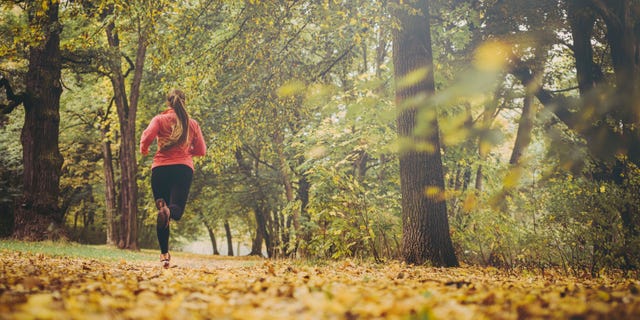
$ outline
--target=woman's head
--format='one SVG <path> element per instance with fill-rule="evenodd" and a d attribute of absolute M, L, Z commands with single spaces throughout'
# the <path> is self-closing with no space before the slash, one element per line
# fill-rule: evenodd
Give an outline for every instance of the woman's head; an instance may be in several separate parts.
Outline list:
<path fill-rule="evenodd" d="M 171 89 L 167 96 L 167 103 L 169 107 L 173 109 L 177 117 L 176 125 L 173 128 L 171 134 L 166 143 L 161 146 L 161 149 L 165 150 L 175 146 L 180 146 L 186 143 L 188 139 L 189 127 L 189 117 L 185 107 L 186 105 L 185 93 L 177 89 Z"/>
<path fill-rule="evenodd" d="M 168 106 L 175 110 L 176 109 L 184 109 L 185 107 L 185 94 L 181 90 L 175 89 L 171 89 L 168 94 L 167 96 L 167 100 Z"/>

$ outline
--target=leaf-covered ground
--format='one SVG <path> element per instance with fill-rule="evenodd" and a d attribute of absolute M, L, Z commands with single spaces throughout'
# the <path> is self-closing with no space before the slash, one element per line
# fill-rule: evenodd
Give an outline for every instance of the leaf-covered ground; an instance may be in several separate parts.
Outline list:
<path fill-rule="evenodd" d="M 82 258 L 0 248 L 0 319 L 412 319 L 522 319 L 529 318 L 594 319 L 640 319 L 640 280 L 615 277 L 603 277 L 595 279 L 567 277 L 552 273 L 540 274 L 507 272 L 498 270 L 473 267 L 446 269 L 407 266 L 397 262 L 374 264 L 352 261 L 329 262 L 318 265 L 292 261 L 275 261 L 240 258 L 218 258 L 174 253 L 176 267 L 165 270 L 154 260 L 144 261 Z"/>

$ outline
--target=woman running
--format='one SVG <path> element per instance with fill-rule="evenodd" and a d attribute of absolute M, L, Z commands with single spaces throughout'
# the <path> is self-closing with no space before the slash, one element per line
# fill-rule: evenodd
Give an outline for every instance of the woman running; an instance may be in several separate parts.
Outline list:
<path fill-rule="evenodd" d="M 157 235 L 161 253 L 160 258 L 163 268 L 169 268 L 170 264 L 169 243 L 169 220 L 178 220 L 182 217 L 188 197 L 189 191 L 193 176 L 193 157 L 206 155 L 206 145 L 200 128 L 197 122 L 190 118 L 186 110 L 185 95 L 182 91 L 172 88 L 167 97 L 168 109 L 153 118 L 142 134 L 140 144 L 140 150 L 143 155 L 147 155 L 151 144 L 157 138 L 158 149 L 153 159 L 151 181 L 152 190 L 158 212 L 157 221 Z"/>

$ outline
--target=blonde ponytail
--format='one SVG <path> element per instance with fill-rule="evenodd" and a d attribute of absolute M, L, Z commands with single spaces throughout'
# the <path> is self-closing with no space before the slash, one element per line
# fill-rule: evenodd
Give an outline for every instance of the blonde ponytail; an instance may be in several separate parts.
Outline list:
<path fill-rule="evenodd" d="M 185 93 L 177 89 L 172 89 L 167 96 L 167 101 L 169 105 L 174 111 L 176 113 L 177 119 L 176 125 L 172 129 L 172 131 L 167 141 L 161 147 L 162 150 L 166 150 L 176 146 L 182 146 L 187 142 L 189 133 L 189 116 L 185 108 Z"/>

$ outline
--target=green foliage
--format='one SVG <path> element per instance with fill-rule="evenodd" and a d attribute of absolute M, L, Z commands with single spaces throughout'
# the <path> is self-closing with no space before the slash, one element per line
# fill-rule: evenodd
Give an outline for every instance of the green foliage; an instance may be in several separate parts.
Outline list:
<path fill-rule="evenodd" d="M 636 230 L 638 218 L 638 168 L 629 163 L 625 163 L 624 182 L 621 186 L 610 182 L 595 181 L 582 176 L 576 177 L 566 171 L 557 171 L 550 166 L 550 172 L 543 174 L 535 168 L 524 167 L 526 174 L 510 194 L 501 193 L 504 202 L 499 206 L 492 206 L 489 199 L 495 195 L 488 194 L 476 198 L 474 190 L 459 196 L 463 204 L 451 220 L 454 241 L 460 254 L 466 262 L 495 266 L 545 268 L 561 266 L 566 272 L 598 274 L 604 269 L 611 268 L 634 269 L 638 263 L 638 234 Z"/>
<path fill-rule="evenodd" d="M 309 216 L 305 226 L 311 237 L 305 248 L 315 256 L 329 258 L 378 256 L 383 250 L 388 254 L 396 255 L 398 248 L 386 237 L 395 237 L 398 233 L 399 223 L 398 192 L 389 192 L 385 194 L 378 194 L 379 187 L 375 183 L 361 184 L 351 175 L 329 168 L 318 168 L 309 171 L 309 179 L 314 182 L 311 192 L 311 196 L 314 200 L 309 206 Z"/>

